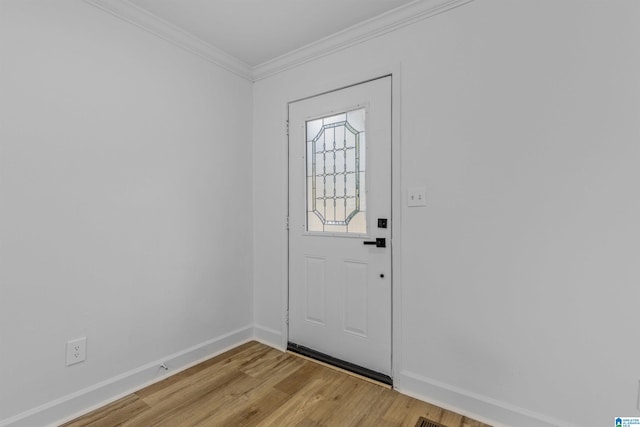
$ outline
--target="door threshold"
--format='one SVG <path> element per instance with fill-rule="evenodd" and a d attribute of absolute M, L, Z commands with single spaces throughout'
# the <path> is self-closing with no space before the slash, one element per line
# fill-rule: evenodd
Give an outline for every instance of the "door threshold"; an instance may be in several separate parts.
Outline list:
<path fill-rule="evenodd" d="M 361 379 L 383 386 L 387 388 L 392 388 L 393 384 L 392 378 L 389 376 L 331 356 L 297 344 L 289 342 L 287 348 L 288 351 L 304 358 L 312 361 L 354 376 Z"/>

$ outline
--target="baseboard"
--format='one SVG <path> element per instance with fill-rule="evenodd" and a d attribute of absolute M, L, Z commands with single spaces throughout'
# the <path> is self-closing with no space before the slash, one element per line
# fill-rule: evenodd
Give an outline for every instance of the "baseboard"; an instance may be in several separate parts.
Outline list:
<path fill-rule="evenodd" d="M 257 341 L 274 348 L 279 349 L 284 351 L 286 349 L 282 347 L 282 332 L 266 327 L 258 325 L 254 325 L 254 339 Z"/>
<path fill-rule="evenodd" d="M 112 402 L 140 389 L 159 381 L 253 339 L 277 349 L 281 349 L 282 332 L 258 325 L 252 325 L 228 333 L 122 374 L 22 413 L 0 421 L 0 427 L 55 426 L 73 419 Z M 442 407 L 497 427 L 515 426 L 524 427 L 579 427 L 522 408 L 446 384 L 406 370 L 394 376 L 394 388 L 402 393 Z M 159 367 L 164 363 L 168 371 Z"/>
<path fill-rule="evenodd" d="M 22 413 L 0 421 L 0 427 L 56 426 L 85 414 L 93 410 L 110 403 L 138 390 L 168 377 L 237 346 L 254 339 L 254 326 L 248 326 L 223 335 L 124 373 Z M 168 370 L 159 367 L 164 363 Z"/>
<path fill-rule="evenodd" d="M 394 386 L 399 392 L 433 404 L 496 427 L 516 426 L 521 427 L 579 427 L 568 423 L 494 399 L 465 390 L 407 371 L 403 371 L 394 378 Z"/>

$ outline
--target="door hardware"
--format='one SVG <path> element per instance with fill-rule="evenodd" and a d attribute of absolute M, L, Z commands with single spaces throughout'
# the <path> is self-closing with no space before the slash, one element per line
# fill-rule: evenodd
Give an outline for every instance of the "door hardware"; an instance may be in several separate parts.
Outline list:
<path fill-rule="evenodd" d="M 377 247 L 381 248 L 385 248 L 386 246 L 386 238 L 376 238 L 375 241 L 364 241 L 363 244 L 366 245 L 374 245 Z"/>

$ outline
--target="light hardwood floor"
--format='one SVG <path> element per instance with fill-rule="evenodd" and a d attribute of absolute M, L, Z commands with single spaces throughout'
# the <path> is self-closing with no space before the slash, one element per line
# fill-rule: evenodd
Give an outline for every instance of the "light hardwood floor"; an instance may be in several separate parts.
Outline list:
<path fill-rule="evenodd" d="M 311 426 L 401 426 L 414 427 L 421 416 L 449 427 L 490 427 L 479 422 L 404 395 L 390 389 L 313 362 L 289 353 L 284 353 L 256 342 L 250 342 L 168 378 L 64 425 L 68 427 L 93 426 L 107 427 L 116 426 Z"/>

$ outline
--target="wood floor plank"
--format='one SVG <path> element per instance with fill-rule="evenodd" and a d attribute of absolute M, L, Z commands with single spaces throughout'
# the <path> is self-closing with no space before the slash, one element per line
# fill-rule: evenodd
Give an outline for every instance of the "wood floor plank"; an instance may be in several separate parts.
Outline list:
<path fill-rule="evenodd" d="M 298 370 L 294 371 L 280 382 L 274 386 L 274 388 L 290 395 L 294 394 L 304 387 L 308 382 L 310 378 L 317 377 L 323 368 L 317 364 L 311 363 L 304 363 Z"/>
<path fill-rule="evenodd" d="M 89 414 L 81 418 L 65 424 L 61 427 L 83 427 L 87 426 L 98 427 L 107 427 L 118 426 L 125 422 L 129 419 L 149 409 L 149 406 L 135 395 L 133 394 L 127 396 Z"/>
<path fill-rule="evenodd" d="M 222 387 L 226 387 L 229 381 L 227 378 L 231 372 L 236 374 L 241 373 L 240 367 L 256 358 L 260 358 L 264 354 L 271 349 L 256 345 L 246 346 L 241 352 L 235 353 L 235 356 L 223 357 L 217 357 L 203 369 L 195 370 L 193 374 L 187 377 L 189 380 L 173 381 L 165 381 L 144 389 L 136 393 L 149 405 L 153 406 L 162 401 L 170 400 L 173 395 L 178 399 L 185 394 L 192 396 L 201 392 L 199 390 L 213 390 Z"/>
<path fill-rule="evenodd" d="M 386 421 L 383 422 L 384 416 L 390 408 L 395 398 L 399 393 L 396 391 L 389 389 L 382 389 L 376 400 L 363 419 L 362 424 L 365 425 L 386 425 Z"/>
<path fill-rule="evenodd" d="M 242 364 L 240 370 L 248 375 L 258 377 L 284 361 L 290 359 L 287 354 L 274 349 L 269 349 L 269 351 L 265 352 L 259 357 L 254 358 L 246 363 Z"/>
<path fill-rule="evenodd" d="M 157 390 L 153 393 L 137 393 L 144 401 L 152 407 L 171 400 L 180 401 L 189 397 L 194 398 L 204 390 L 210 391 L 221 389 L 224 393 L 224 388 L 234 381 L 238 377 L 247 375 L 238 370 L 230 370 L 216 369 L 211 367 L 195 374 L 186 381 L 180 381 Z"/>
<path fill-rule="evenodd" d="M 420 401 L 396 392 L 397 393 L 396 400 L 384 416 L 383 419 L 389 420 L 403 427 L 414 427 L 420 417 L 424 417 L 431 420 L 438 421 L 442 418 L 443 409 L 425 402 Z"/>
<path fill-rule="evenodd" d="M 230 404 L 241 395 L 243 389 L 247 387 L 252 383 L 252 379 L 241 372 L 234 372 L 239 377 L 220 388 L 199 390 L 195 393 L 193 398 L 186 397 L 182 400 L 178 402 L 172 407 L 167 407 L 164 402 L 152 408 L 149 412 L 153 412 L 152 416 L 147 416 L 139 417 L 131 423 L 131 426 L 143 425 L 164 426 L 191 426 L 200 424 L 211 419 L 211 425 L 216 425 L 215 421 L 223 409 Z"/>
<path fill-rule="evenodd" d="M 322 424 L 312 420 L 304 418 L 301 422 L 296 424 L 295 427 L 327 427 Z"/>
<path fill-rule="evenodd" d="M 182 425 L 188 426 L 203 425 L 233 425 L 233 422 L 225 422 L 224 420 L 242 416 L 242 412 L 253 402 L 270 392 L 275 393 L 271 387 L 282 380 L 289 370 L 294 370 L 299 361 L 293 358 L 280 362 L 278 369 L 273 369 L 270 376 L 265 376 L 261 379 L 251 377 L 243 372 L 238 368 L 237 372 L 242 374 L 242 377 L 214 391 L 205 388 L 197 392 L 200 396 L 197 405 L 188 404 L 179 412 L 175 412 L 166 420 L 158 421 L 153 425 L 165 425 L 169 426 Z M 269 413 L 272 409 L 263 411 Z"/>
<path fill-rule="evenodd" d="M 321 385 L 313 396 L 315 403 L 314 407 L 307 413 L 309 418 L 325 426 L 331 426 L 335 425 L 335 420 L 345 416 L 340 412 L 347 408 L 351 407 L 352 392 L 354 391 L 353 378 L 336 374 L 331 376 L 331 379 L 323 378 Z"/>
<path fill-rule="evenodd" d="M 465 417 L 463 420 L 462 425 L 462 427 L 483 427 L 486 425 L 479 421 L 475 420 Z"/>
<path fill-rule="evenodd" d="M 263 375 L 259 381 L 255 381 L 247 382 L 245 387 L 238 388 L 234 398 L 218 409 L 215 414 L 216 420 L 220 421 L 223 425 L 245 425 L 244 415 L 246 411 L 252 410 L 265 413 L 268 416 L 274 409 L 254 407 L 256 403 L 260 403 L 271 402 L 271 398 L 262 399 L 266 396 L 274 396 L 272 403 L 279 402 L 277 406 L 290 398 L 287 394 L 274 389 L 273 386 L 281 381 L 292 370 L 296 370 L 302 362 L 295 358 L 287 357 L 283 357 L 278 360 L 277 365 L 274 365 L 269 375 Z"/>
<path fill-rule="evenodd" d="M 216 422 L 223 426 L 251 426 L 256 424 L 261 420 L 267 417 L 291 397 L 290 396 L 278 390 L 272 389 L 266 394 L 254 399 L 247 398 L 242 404 L 236 405 L 229 411 L 227 411 L 228 415 L 223 412 L 216 414 Z M 206 421 L 200 425 L 205 426 L 209 425 Z"/>
<path fill-rule="evenodd" d="M 321 421 L 328 426 L 362 425 L 363 420 L 367 415 L 371 407 L 375 406 L 377 400 L 379 395 L 384 389 L 381 387 L 359 379 L 353 378 L 348 378 L 343 381 L 342 393 L 339 391 L 340 395 L 331 400 L 334 404 L 334 408 L 328 413 L 324 417 Z M 330 392 L 329 397 L 334 393 Z"/>
<path fill-rule="evenodd" d="M 389 408 L 383 416 L 383 419 L 392 423 L 395 425 L 401 425 L 405 419 L 407 415 L 408 410 L 411 408 L 412 400 L 410 397 L 403 395 L 395 396 L 394 395 L 392 403 Z"/>
<path fill-rule="evenodd" d="M 141 398 L 145 398 L 173 385 L 184 381 L 189 378 L 193 379 L 195 375 L 204 370 L 209 368 L 214 365 L 224 364 L 245 356 L 247 352 L 255 351 L 261 347 L 256 346 L 256 341 L 243 344 L 217 356 L 207 360 L 185 370 L 171 376 L 166 379 L 149 386 L 135 393 Z"/>
<path fill-rule="evenodd" d="M 463 416 L 459 414 L 448 411 L 444 411 L 444 412 L 439 422 L 443 425 L 447 427 L 462 427 Z"/>
<path fill-rule="evenodd" d="M 202 417 L 209 417 L 215 414 L 217 410 L 227 402 L 235 397 L 235 390 L 239 387 L 247 387 L 253 380 L 245 374 L 237 371 L 226 372 L 215 382 L 205 384 L 200 387 L 186 387 L 166 398 L 154 402 L 147 411 L 129 420 L 123 426 L 131 426 L 184 425 L 188 425 L 187 420 L 195 415 Z"/>
<path fill-rule="evenodd" d="M 414 399 L 412 407 L 411 415 L 413 418 L 408 425 L 414 426 L 417 421 L 418 417 L 424 417 L 428 419 L 435 420 L 442 420 L 442 418 L 447 411 L 444 409 L 431 404 Z"/>
<path fill-rule="evenodd" d="M 333 381 L 337 379 L 328 372 L 322 372 L 328 375 L 310 379 L 300 390 L 290 397 L 290 399 L 268 417 L 256 424 L 256 426 L 263 427 L 267 427 L 275 425 L 296 425 L 307 420 L 319 421 L 310 417 L 319 406 L 323 407 L 323 389 L 328 386 L 331 387 Z"/>
<path fill-rule="evenodd" d="M 106 427 L 117 426 L 128 427 L 259 426 L 342 427 L 347 426 L 414 427 L 421 415 L 449 427 L 491 427 L 487 425 L 399 393 L 391 389 L 288 353 L 284 353 L 256 342 L 249 342 L 170 377 L 69 423 L 63 427 Z"/>

